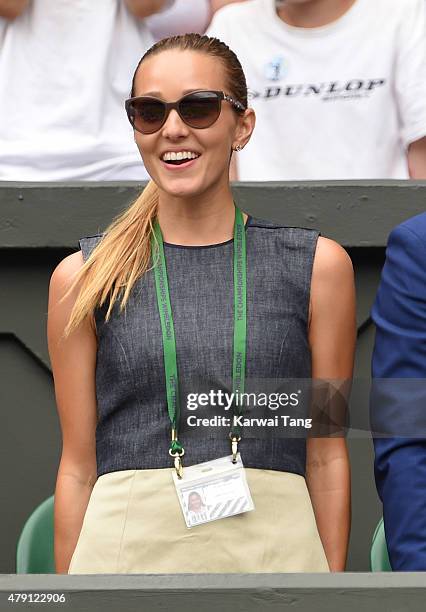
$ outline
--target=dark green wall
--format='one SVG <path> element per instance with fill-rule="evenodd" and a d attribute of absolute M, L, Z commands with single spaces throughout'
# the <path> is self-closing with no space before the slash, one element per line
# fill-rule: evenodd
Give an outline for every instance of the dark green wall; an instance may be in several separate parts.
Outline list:
<path fill-rule="evenodd" d="M 203 612 L 417 612 L 424 612 L 426 595 L 425 574 L 401 572 L 393 574 L 378 573 L 374 574 L 237 574 L 123 575 L 36 575 L 0 576 L 0 612 L 8 612 L 13 609 L 27 609 L 71 610 L 75 612 L 116 612 L 121 609 L 130 612 L 187 612 L 191 610 Z M 45 593 L 63 595 L 64 603 L 50 603 L 46 609 L 41 603 L 13 605 L 8 601 L 11 593 L 22 593 L 26 594 Z"/>

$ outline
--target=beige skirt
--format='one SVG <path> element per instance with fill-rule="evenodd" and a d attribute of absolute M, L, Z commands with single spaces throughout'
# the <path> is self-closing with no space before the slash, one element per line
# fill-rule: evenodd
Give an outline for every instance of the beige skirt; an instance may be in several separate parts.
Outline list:
<path fill-rule="evenodd" d="M 161 573 L 236 573 L 329 572 L 329 568 L 317 528 L 310 498 L 304 477 L 296 474 L 269 470 L 246 468 L 247 479 L 255 507 L 253 511 L 199 525 L 190 529 L 186 527 L 173 482 L 170 468 L 158 469 L 117 471 L 100 476 L 93 488 L 77 544 L 69 568 L 68 574 Z"/>

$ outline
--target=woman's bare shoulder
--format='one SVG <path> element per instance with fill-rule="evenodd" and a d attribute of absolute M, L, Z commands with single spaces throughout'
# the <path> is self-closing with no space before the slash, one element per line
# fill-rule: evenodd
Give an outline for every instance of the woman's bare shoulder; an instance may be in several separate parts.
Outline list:
<path fill-rule="evenodd" d="M 49 292 L 51 293 L 57 294 L 66 292 L 73 282 L 78 273 L 84 264 L 83 256 L 81 251 L 77 251 L 61 260 L 52 273 L 50 280 Z"/>
<path fill-rule="evenodd" d="M 312 271 L 309 316 L 309 321 L 311 324 L 312 314 L 312 310 L 327 310 L 331 311 L 340 304 L 345 303 L 342 298 L 346 297 L 351 303 L 354 298 L 354 272 L 352 262 L 350 257 L 346 250 L 338 243 L 328 238 L 319 237 L 317 244 Z"/>
<path fill-rule="evenodd" d="M 82 252 L 78 251 L 62 259 L 58 264 L 51 275 L 49 287 L 48 314 L 48 334 L 53 336 L 56 331 L 61 333 L 67 324 L 72 312 L 81 288 L 80 282 L 74 284 L 74 282 L 84 263 Z M 89 326 L 83 325 L 81 329 L 86 329 L 95 333 L 96 329 L 93 312 L 88 317 Z"/>
<path fill-rule="evenodd" d="M 351 258 L 345 249 L 339 244 L 333 240 L 320 236 L 318 239 L 314 260 L 313 271 L 313 276 L 320 278 L 333 276 L 336 282 L 342 276 L 353 276 L 353 268 Z"/>
<path fill-rule="evenodd" d="M 83 256 L 81 251 L 77 251 L 61 260 L 57 265 L 52 274 L 51 279 L 55 281 L 55 282 L 64 283 L 70 282 L 72 279 L 79 271 L 82 267 L 84 263 Z"/>

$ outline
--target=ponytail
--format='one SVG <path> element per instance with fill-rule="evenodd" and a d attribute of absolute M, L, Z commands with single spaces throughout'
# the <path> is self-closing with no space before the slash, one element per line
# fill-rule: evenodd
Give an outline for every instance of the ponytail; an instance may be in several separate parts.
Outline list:
<path fill-rule="evenodd" d="M 113 307 L 119 296 L 120 290 L 123 289 L 120 310 L 124 309 L 135 281 L 148 270 L 151 252 L 151 236 L 153 232 L 153 222 L 157 214 L 158 204 L 158 189 L 155 183 L 151 180 L 133 204 L 116 218 L 106 230 L 103 238 L 94 249 L 78 273 L 66 295 L 70 293 L 80 284 L 80 289 L 71 313 L 69 321 L 64 331 L 65 338 L 88 316 L 92 315 L 96 307 L 102 307 L 109 297 L 109 303 L 105 321 L 109 320 Z"/>

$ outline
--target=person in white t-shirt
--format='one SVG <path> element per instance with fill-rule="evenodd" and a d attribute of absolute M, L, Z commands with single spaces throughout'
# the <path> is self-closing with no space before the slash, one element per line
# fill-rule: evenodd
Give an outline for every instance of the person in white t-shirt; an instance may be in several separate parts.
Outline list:
<path fill-rule="evenodd" d="M 156 41 L 169 36 L 182 34 L 192 32 L 203 34 L 210 22 L 213 13 L 228 4 L 243 1 L 245 0 L 175 0 L 174 5 L 169 9 L 160 13 L 154 14 L 147 19 L 146 23 Z"/>
<path fill-rule="evenodd" d="M 145 180 L 148 176 L 142 164 L 124 108 L 124 101 L 129 96 L 128 85 L 141 55 L 154 41 L 143 20 L 150 14 L 169 6 L 174 0 L 81 0 L 74 2 L 67 0 L 0 0 L 0 181 L 122 180 Z"/>
<path fill-rule="evenodd" d="M 425 0 L 300 0 L 249 0 L 242 3 L 229 6 L 216 13 L 207 33 L 222 40 L 234 50 L 243 66 L 251 95 L 250 103 L 257 115 L 257 129 L 246 149 L 237 154 L 237 171 L 230 176 L 244 180 L 278 180 L 426 178 L 426 141 Z"/>

